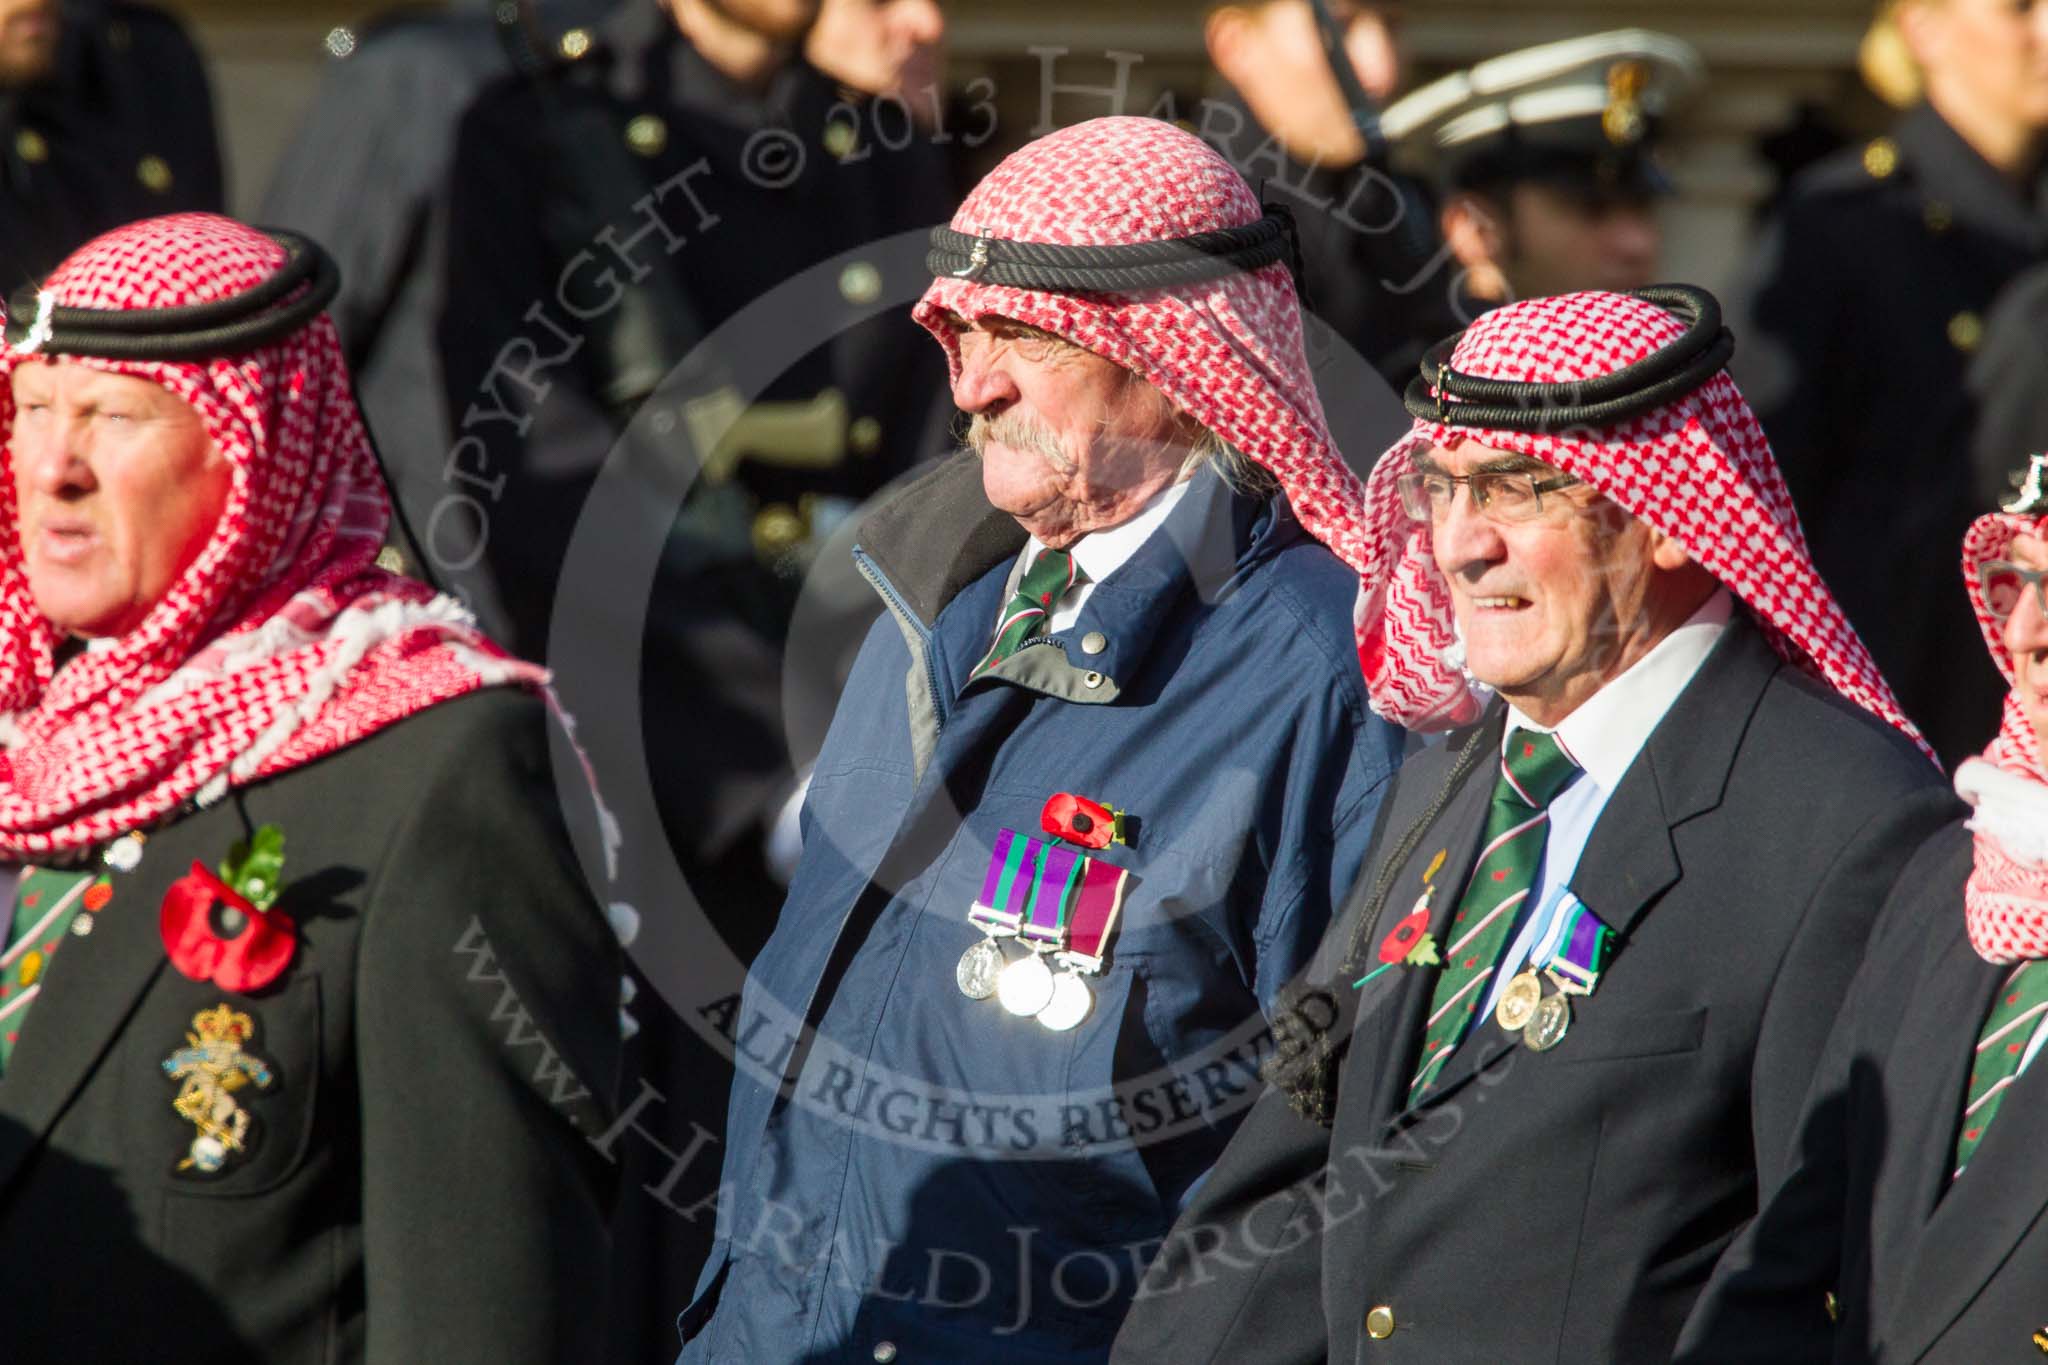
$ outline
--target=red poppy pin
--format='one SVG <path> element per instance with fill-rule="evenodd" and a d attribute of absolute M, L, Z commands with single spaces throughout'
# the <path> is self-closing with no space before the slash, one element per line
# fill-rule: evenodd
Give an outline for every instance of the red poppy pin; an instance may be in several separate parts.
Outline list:
<path fill-rule="evenodd" d="M 1057 793 L 1048 800 L 1042 812 L 1042 828 L 1053 838 L 1094 850 L 1106 849 L 1112 842 L 1127 843 L 1126 813 L 1071 793 Z"/>
<path fill-rule="evenodd" d="M 1434 936 L 1427 931 L 1430 914 L 1429 902 L 1434 890 L 1433 884 L 1423 893 L 1410 913 L 1402 918 L 1382 941 L 1377 954 L 1380 965 L 1354 983 L 1354 988 L 1360 988 L 1382 972 L 1399 965 L 1419 966 L 1438 965 L 1441 961 Z"/>
<path fill-rule="evenodd" d="M 189 875 L 172 882 L 160 909 L 160 930 L 169 959 L 184 976 L 197 981 L 211 981 L 227 990 L 244 993 L 260 990 L 281 976 L 297 950 L 296 926 L 288 914 L 273 908 L 282 886 L 284 835 L 276 826 L 264 825 L 232 848 L 218 876 L 196 860 Z"/>
<path fill-rule="evenodd" d="M 1401 919 L 1383 941 L 1378 951 L 1379 962 L 1390 965 L 1406 962 L 1418 965 L 1434 964 L 1439 961 L 1433 937 L 1427 930 L 1430 913 L 1426 901 Z"/>

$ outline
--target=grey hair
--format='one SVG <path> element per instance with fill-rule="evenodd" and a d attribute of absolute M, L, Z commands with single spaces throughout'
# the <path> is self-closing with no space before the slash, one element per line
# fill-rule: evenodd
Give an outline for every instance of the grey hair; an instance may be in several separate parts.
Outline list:
<path fill-rule="evenodd" d="M 1205 465 L 1214 470 L 1226 485 L 1239 494 L 1257 498 L 1267 498 L 1280 491 L 1279 481 L 1270 471 L 1206 427 L 1199 427 L 1182 466 L 1181 476 L 1184 480 Z"/>

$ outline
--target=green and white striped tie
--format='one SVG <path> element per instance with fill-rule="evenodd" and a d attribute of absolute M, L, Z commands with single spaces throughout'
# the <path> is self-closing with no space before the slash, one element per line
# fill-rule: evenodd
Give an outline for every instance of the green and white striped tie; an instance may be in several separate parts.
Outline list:
<path fill-rule="evenodd" d="M 1410 1102 L 1420 1099 L 1469 1029 L 1541 863 L 1549 829 L 1548 806 L 1582 771 L 1550 733 L 1515 729 L 1508 739 L 1492 799 L 1481 851 L 1451 926 L 1417 1068 L 1410 1090 Z"/>

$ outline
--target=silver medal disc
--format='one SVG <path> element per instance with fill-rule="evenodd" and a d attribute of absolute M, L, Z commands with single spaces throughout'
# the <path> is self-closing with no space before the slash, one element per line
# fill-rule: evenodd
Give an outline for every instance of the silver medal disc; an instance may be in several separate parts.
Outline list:
<path fill-rule="evenodd" d="M 1053 996 L 1053 976 L 1040 954 L 1034 952 L 1005 966 L 998 977 L 996 990 L 1000 1002 L 1007 1011 L 1018 1016 L 1033 1016 L 1042 1011 Z"/>
<path fill-rule="evenodd" d="M 1002 950 L 993 939 L 985 938 L 964 951 L 956 966 L 956 983 L 961 993 L 971 999 L 984 1001 L 996 992 L 997 979 L 1005 960 Z"/>
<path fill-rule="evenodd" d="M 1070 971 L 1059 974 L 1054 981 L 1050 1000 L 1037 1015 L 1038 1021 L 1050 1030 L 1065 1031 L 1073 1028 L 1086 1018 L 1092 1007 L 1092 993 L 1083 979 L 1076 973 Z"/>
<path fill-rule="evenodd" d="M 1497 1005 L 1495 1018 L 1500 1028 L 1509 1033 L 1519 1032 L 1529 1023 L 1542 997 L 1541 980 L 1533 970 L 1526 970 L 1513 977 L 1504 989 Z"/>
<path fill-rule="evenodd" d="M 1557 1045 L 1565 1036 L 1571 1021 L 1571 1010 L 1568 997 L 1560 993 L 1546 996 L 1538 1003 L 1529 1022 L 1523 1031 L 1523 1039 L 1527 1046 L 1534 1051 L 1545 1051 Z"/>

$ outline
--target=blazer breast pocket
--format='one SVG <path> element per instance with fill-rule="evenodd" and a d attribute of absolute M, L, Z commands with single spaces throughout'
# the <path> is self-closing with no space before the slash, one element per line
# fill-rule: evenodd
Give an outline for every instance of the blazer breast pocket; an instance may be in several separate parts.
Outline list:
<path fill-rule="evenodd" d="M 1708 1010 L 1703 1007 L 1692 1010 L 1624 1015 L 1584 1020 L 1580 1027 L 1569 1031 L 1557 1047 L 1557 1058 L 1563 1062 L 1586 1062 L 1644 1058 L 1698 1052 L 1704 1038 Z"/>
<path fill-rule="evenodd" d="M 321 990 L 318 974 L 299 971 L 276 991 L 248 997 L 172 976 L 131 1023 L 123 1059 L 129 1095 L 125 1164 L 139 1176 L 180 1195 L 225 1197 L 260 1194 L 283 1184 L 301 1168 L 313 1136 L 322 1054 Z"/>

